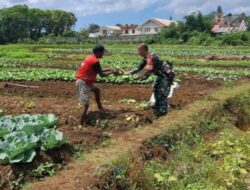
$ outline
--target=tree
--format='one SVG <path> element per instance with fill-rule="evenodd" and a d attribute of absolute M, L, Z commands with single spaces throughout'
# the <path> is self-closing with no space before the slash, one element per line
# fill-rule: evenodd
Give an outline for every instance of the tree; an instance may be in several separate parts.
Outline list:
<path fill-rule="evenodd" d="M 15 43 L 19 40 L 17 39 L 22 39 L 28 37 L 29 27 L 30 22 L 29 17 L 28 7 L 25 5 L 18 5 L 10 8 L 6 8 L 1 10 L 0 20 L 0 24 L 1 28 L 0 27 L 1 32 L 0 32 L 3 36 L 1 41 Z"/>
<path fill-rule="evenodd" d="M 213 17 L 212 19 L 211 15 L 203 16 L 202 13 L 198 12 L 195 12 L 185 17 L 186 23 L 186 29 L 189 31 L 193 31 L 195 30 L 201 32 L 207 32 L 209 33 L 212 27 L 213 21 Z"/>
<path fill-rule="evenodd" d="M 61 35 L 66 32 L 70 32 L 77 19 L 73 13 L 67 12 L 60 10 L 50 10 L 30 9 L 25 5 L 18 5 L 8 8 L 0 9 L 0 43 L 15 43 L 19 40 L 21 40 L 28 37 L 34 40 L 36 40 L 43 35 L 47 35 L 53 33 L 56 35 Z"/>
<path fill-rule="evenodd" d="M 54 33 L 57 37 L 57 35 L 61 35 L 65 32 L 71 29 L 71 28 L 75 23 L 77 19 L 76 18 L 73 13 L 71 13 L 59 10 L 55 10 L 51 12 L 51 21 L 53 24 L 52 29 L 52 33 Z"/>
<path fill-rule="evenodd" d="M 89 24 L 88 28 L 87 29 L 89 33 L 93 33 L 97 31 L 95 30 L 97 30 L 101 27 L 99 25 L 95 24 Z"/>
<path fill-rule="evenodd" d="M 246 24 L 248 28 L 248 31 L 250 31 L 250 17 L 249 15 L 246 19 Z"/>
<path fill-rule="evenodd" d="M 179 36 L 179 32 L 178 25 L 177 25 L 173 23 L 173 24 L 170 25 L 170 26 L 163 29 L 159 32 L 159 34 L 161 37 L 166 39 L 171 38 L 178 38 Z"/>
<path fill-rule="evenodd" d="M 42 35 L 42 31 L 44 27 L 44 22 L 45 12 L 39 9 L 32 9 L 29 11 L 30 19 L 30 33 L 29 31 L 30 37 L 31 39 L 35 40 L 41 37 Z"/>
<path fill-rule="evenodd" d="M 211 31 L 214 15 L 213 17 L 214 13 L 210 13 L 209 15 L 203 16 L 200 12 L 196 12 L 191 14 L 184 17 L 186 21 L 182 22 L 178 22 L 178 24 L 177 25 L 173 24 L 168 27 L 161 30 L 159 34 L 159 38 L 162 39 L 177 39 L 183 42 L 187 42 L 190 38 L 196 35 L 200 32 L 201 33 L 205 33 L 200 36 L 210 36 L 210 29 Z"/>
<path fill-rule="evenodd" d="M 89 33 L 87 29 L 83 28 L 84 29 L 80 29 L 79 34 L 80 37 L 83 38 L 88 38 Z"/>

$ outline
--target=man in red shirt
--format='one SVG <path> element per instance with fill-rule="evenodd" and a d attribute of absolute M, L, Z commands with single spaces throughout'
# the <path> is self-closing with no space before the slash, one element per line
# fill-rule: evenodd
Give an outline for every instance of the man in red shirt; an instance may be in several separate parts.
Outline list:
<path fill-rule="evenodd" d="M 96 80 L 97 73 L 98 74 L 102 77 L 107 76 L 113 73 L 113 70 L 108 68 L 106 69 L 102 69 L 99 60 L 103 57 L 105 49 L 104 46 L 100 45 L 96 45 L 93 49 L 93 54 L 88 55 L 84 60 L 82 63 L 75 76 L 76 80 L 77 95 L 84 107 L 81 116 L 80 121 L 80 125 L 83 126 L 89 106 L 89 93 L 92 92 L 95 94 L 95 98 L 97 105 L 98 109 L 103 112 L 103 108 L 100 99 L 100 90 L 94 83 Z"/>

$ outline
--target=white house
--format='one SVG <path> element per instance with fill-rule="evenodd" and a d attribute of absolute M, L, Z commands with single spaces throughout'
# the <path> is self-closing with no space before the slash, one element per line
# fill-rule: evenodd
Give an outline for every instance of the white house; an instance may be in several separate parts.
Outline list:
<path fill-rule="evenodd" d="M 164 27 L 168 27 L 173 23 L 177 24 L 177 22 L 172 20 L 162 19 L 157 18 L 153 18 L 151 19 L 150 19 L 143 24 L 139 27 L 140 33 L 141 34 L 145 35 L 146 34 L 156 34 Z"/>
<path fill-rule="evenodd" d="M 89 37 L 92 38 L 96 38 L 100 36 L 100 33 L 98 32 L 94 33 L 89 33 Z"/>
<path fill-rule="evenodd" d="M 103 26 L 99 28 L 97 32 L 93 33 L 90 33 L 89 36 L 91 38 L 95 38 L 101 36 L 106 36 L 104 37 L 111 36 L 117 36 L 121 35 L 122 31 L 120 27 L 116 26 Z"/>
<path fill-rule="evenodd" d="M 117 36 L 121 34 L 121 28 L 118 26 L 104 26 L 100 27 L 100 31 L 99 29 L 100 36 Z"/>

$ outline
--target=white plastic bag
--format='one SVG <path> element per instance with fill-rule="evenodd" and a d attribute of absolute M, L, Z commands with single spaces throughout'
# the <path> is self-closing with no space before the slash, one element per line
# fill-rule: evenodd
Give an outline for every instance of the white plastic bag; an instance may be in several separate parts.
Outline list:
<path fill-rule="evenodd" d="M 170 92 L 168 96 L 168 99 L 172 97 L 174 92 L 174 89 L 178 89 L 179 88 L 179 84 L 177 82 L 173 82 L 172 86 L 171 84 Z M 155 99 L 154 92 L 153 92 L 150 99 L 150 106 L 154 106 L 155 104 Z"/>

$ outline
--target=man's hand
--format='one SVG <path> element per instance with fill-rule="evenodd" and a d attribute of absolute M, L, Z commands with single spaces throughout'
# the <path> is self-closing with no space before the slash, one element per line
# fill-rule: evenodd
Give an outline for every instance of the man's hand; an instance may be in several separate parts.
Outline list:
<path fill-rule="evenodd" d="M 113 71 L 113 69 L 111 68 L 103 68 L 102 71 L 105 72 Z"/>

